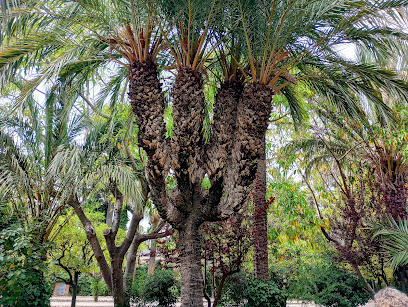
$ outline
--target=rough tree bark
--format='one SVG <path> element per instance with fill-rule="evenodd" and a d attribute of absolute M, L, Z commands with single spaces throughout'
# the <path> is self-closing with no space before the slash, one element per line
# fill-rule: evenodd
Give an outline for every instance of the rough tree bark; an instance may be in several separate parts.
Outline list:
<path fill-rule="evenodd" d="M 188 306 L 202 306 L 203 302 L 203 282 L 201 260 L 201 247 L 200 236 L 198 232 L 198 229 L 201 223 L 200 219 L 190 218 L 187 222 L 184 228 L 179 230 L 179 238 L 178 245 L 180 254 L 179 258 L 181 266 L 180 270 L 181 272 L 181 300 L 183 305 Z"/>
<path fill-rule="evenodd" d="M 253 231 L 254 253 L 255 278 L 262 280 L 269 280 L 268 261 L 268 247 L 267 224 L 266 188 L 266 170 L 265 149 L 264 145 L 264 151 L 262 156 L 259 161 L 253 192 L 254 209 L 253 220 Z"/>
<path fill-rule="evenodd" d="M 129 77 L 129 96 L 139 129 L 138 139 L 148 158 L 146 166 L 146 177 L 150 187 L 152 199 L 162 217 L 181 233 L 179 243 L 182 278 L 182 307 L 193 307 L 202 306 L 203 291 L 202 286 L 201 260 L 198 254 L 201 249 L 198 230 L 203 221 L 213 221 L 226 218 L 233 212 L 239 209 L 246 202 L 256 171 L 256 164 L 262 152 L 260 141 L 265 134 L 271 109 L 272 92 L 268 87 L 255 83 L 248 86 L 244 90 L 240 82 L 227 82 L 222 85 L 216 97 L 216 104 L 214 110 L 214 124 L 210 142 L 205 145 L 202 132 L 205 113 L 205 100 L 202 76 L 200 72 L 184 67 L 179 69 L 172 92 L 173 102 L 173 117 L 174 127 L 172 139 L 165 139 L 165 125 L 163 120 L 164 108 L 164 98 L 159 81 L 156 64 L 149 59 L 143 63 L 137 62 L 131 67 Z M 171 169 L 177 185 L 169 191 L 166 190 L 165 180 Z M 202 188 L 202 181 L 206 174 L 210 180 L 211 186 L 208 190 Z"/>

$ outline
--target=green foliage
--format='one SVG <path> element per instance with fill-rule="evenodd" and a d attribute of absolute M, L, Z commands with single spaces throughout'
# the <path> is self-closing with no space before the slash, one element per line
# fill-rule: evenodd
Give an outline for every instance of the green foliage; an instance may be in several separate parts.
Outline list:
<path fill-rule="evenodd" d="M 301 299 L 309 301 L 313 301 L 317 304 L 329 307 L 346 307 L 357 306 L 366 302 L 371 296 L 366 292 L 364 282 L 360 280 L 352 273 L 335 263 L 328 257 L 320 257 L 319 261 L 307 262 L 298 262 L 297 272 L 288 274 L 289 284 L 289 296 L 297 299 Z"/>
<path fill-rule="evenodd" d="M 387 216 L 383 221 L 378 222 L 372 226 L 375 232 L 373 237 L 379 237 L 382 246 L 386 252 L 391 261 L 391 267 L 394 271 L 399 266 L 405 266 L 408 262 L 408 220 L 399 218 L 397 223 L 391 216 Z"/>
<path fill-rule="evenodd" d="M 136 273 L 132 287 L 131 295 L 132 301 L 138 301 L 153 302 L 158 301 L 160 306 L 174 306 L 177 300 L 179 289 L 179 283 L 176 279 L 172 270 L 170 269 L 156 269 L 154 275 L 147 276 L 148 265 L 136 268 Z"/>
<path fill-rule="evenodd" d="M 50 267 L 51 270 L 58 275 L 65 274 L 66 272 L 62 267 L 58 265 L 58 259 L 66 268 L 70 269 L 72 273 L 76 271 L 83 273 L 96 273 L 99 271 L 96 262 L 93 257 L 93 252 L 87 239 L 85 231 L 78 217 L 74 214 L 71 208 L 66 211 L 66 215 L 59 217 L 55 229 L 51 234 L 51 238 L 54 244 L 52 249 L 49 254 L 54 261 Z M 98 212 L 89 215 L 92 221 L 98 221 L 98 228 L 104 226 L 102 214 Z"/>
<path fill-rule="evenodd" d="M 273 249 L 273 253 L 278 253 L 280 249 L 290 246 L 295 246 L 304 245 L 305 242 L 312 242 L 316 243 L 315 237 L 320 235 L 320 222 L 317 218 L 315 209 L 307 202 L 307 194 L 300 184 L 291 182 L 287 180 L 282 182 L 275 182 L 268 187 L 268 197 L 274 196 L 275 200 L 270 207 L 270 218 L 273 222 L 269 232 L 269 239 L 280 244 Z"/>
<path fill-rule="evenodd" d="M 248 279 L 247 277 L 247 273 L 243 271 L 235 274 L 229 277 L 226 281 L 223 287 L 222 291 L 222 295 L 219 302 L 220 306 L 238 305 L 244 301 L 244 293 L 247 286 Z"/>
<path fill-rule="evenodd" d="M 246 302 L 246 306 L 255 307 L 260 306 L 264 307 L 273 306 L 279 307 L 282 306 L 286 306 L 287 292 L 284 286 L 282 278 L 280 275 L 272 271 L 270 273 L 270 280 L 264 281 L 254 279 L 253 274 L 246 271 L 242 271 L 233 275 L 227 279 L 222 291 L 222 295 L 220 301 L 221 306 L 239 305 Z"/>
<path fill-rule="evenodd" d="M 143 266 L 137 266 L 135 272 L 135 274 L 131 290 L 131 297 L 135 299 L 136 298 L 142 298 L 143 296 L 143 292 L 144 282 L 146 281 L 147 277 L 148 270 L 148 266 L 147 264 Z"/>
<path fill-rule="evenodd" d="M 270 280 L 265 281 L 254 279 L 250 279 L 245 290 L 244 295 L 247 300 L 246 307 L 285 307 L 286 305 L 287 296 L 286 289 L 284 288 L 277 275 L 274 274 Z"/>
<path fill-rule="evenodd" d="M 8 225 L 0 231 L 0 267 L 0 292 L 2 295 L 0 298 L 0 305 L 7 306 L 27 307 L 34 306 L 50 306 L 49 299 L 51 295 L 50 289 L 46 284 L 43 273 L 45 269 L 44 258 L 45 252 L 49 246 L 39 241 L 36 237 L 36 233 L 35 229 L 30 231 L 26 230 L 17 224 L 12 223 Z"/>
<path fill-rule="evenodd" d="M 154 275 L 150 275 L 147 279 L 144 286 L 144 296 L 147 301 L 158 301 L 160 306 L 174 306 L 177 300 L 178 289 L 177 285 L 179 284 L 175 278 L 172 270 L 164 269 L 155 270 Z"/>
<path fill-rule="evenodd" d="M 92 297 L 93 296 L 96 298 L 101 295 L 102 296 L 108 296 L 112 294 L 108 287 L 102 278 L 96 276 L 91 278 L 90 289 Z"/>

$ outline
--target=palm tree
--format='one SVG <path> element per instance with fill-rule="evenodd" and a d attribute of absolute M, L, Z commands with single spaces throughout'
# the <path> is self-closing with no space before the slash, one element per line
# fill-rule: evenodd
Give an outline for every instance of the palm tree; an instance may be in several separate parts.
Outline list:
<path fill-rule="evenodd" d="M 46 98 L 43 106 L 31 97 L 26 100 L 27 104 L 23 116 L 14 116 L 2 119 L 0 123 L 0 176 L 1 180 L 0 191 L 2 198 L 10 200 L 15 214 L 27 225 L 34 223 L 41 225 L 39 242 L 46 242 L 60 214 L 66 207 L 64 187 L 55 181 L 52 167 L 58 147 L 71 142 L 85 128 L 84 118 L 80 115 L 69 116 L 70 106 L 57 101 L 55 93 L 51 92 Z M 16 84 L 21 90 L 21 83 Z"/>
<path fill-rule="evenodd" d="M 407 248 L 408 232 L 408 223 L 406 219 L 399 218 L 397 222 L 392 216 L 388 216 L 384 221 L 377 223 L 373 225 L 374 237 L 380 237 L 384 247 L 391 261 L 391 268 L 394 270 L 401 266 L 406 266 L 408 263 L 408 252 Z"/>
<path fill-rule="evenodd" d="M 152 199 L 162 217 L 179 231 L 180 258 L 182 266 L 182 306 L 201 306 L 202 286 L 200 247 L 198 228 L 204 222 L 226 218 L 246 202 L 257 168 L 257 164 L 264 152 L 264 137 L 272 107 L 271 100 L 275 93 L 285 91 L 287 97 L 294 98 L 293 87 L 304 81 L 315 91 L 333 102 L 348 113 L 356 112 L 351 100 L 343 95 L 345 89 L 364 94 L 381 107 L 381 102 L 373 89 L 372 80 L 379 82 L 381 88 L 399 95 L 406 93 L 407 87 L 391 73 L 354 63 L 339 56 L 336 47 L 346 42 L 362 45 L 370 43 L 377 55 L 387 51 L 385 46 L 398 47 L 405 34 L 386 28 L 379 18 L 388 12 L 391 20 L 393 12 L 405 4 L 392 1 L 371 2 L 337 1 L 290 1 L 284 0 L 267 2 L 234 1 L 227 7 L 217 1 L 203 3 L 191 0 L 175 2 L 173 7 L 166 1 L 149 2 L 92 0 L 69 2 L 49 1 L 45 4 L 37 3 L 35 7 L 26 6 L 7 20 L 10 37 L 0 52 L 0 71 L 3 84 L 20 67 L 39 67 L 40 75 L 29 83 L 19 101 L 23 102 L 26 96 L 45 80 L 59 80 L 58 86 L 73 98 L 83 98 L 88 79 L 101 80 L 101 94 L 95 104 L 88 104 L 97 111 L 108 98 L 113 108 L 129 85 L 129 98 L 138 126 L 138 141 L 148 159 L 145 169 Z M 231 23 L 241 28 L 242 36 L 235 37 L 236 41 L 247 43 L 242 57 L 226 52 L 230 57 L 221 66 L 233 72 L 240 70 L 243 79 L 237 76 L 231 79 L 232 89 L 223 82 L 217 95 L 219 104 L 215 106 L 212 126 L 214 131 L 207 145 L 202 133 L 206 111 L 203 73 L 208 63 L 217 62 L 214 51 L 220 44 L 214 40 L 222 33 L 223 41 L 230 42 L 233 36 L 230 32 L 216 26 L 220 15 L 231 16 Z M 171 139 L 166 139 L 165 114 L 165 98 L 159 79 L 158 63 L 172 62 L 177 73 L 172 92 L 174 131 Z M 166 179 L 169 173 L 177 183 L 170 191 L 166 190 Z M 210 189 L 202 189 L 201 183 L 206 175 L 211 183 Z M 289 99 L 289 103 L 296 109 L 295 99 Z M 264 203 L 264 196 L 259 195 L 255 197 Z M 208 160 L 207 149 L 211 149 L 211 156 Z M 262 31 L 251 31 L 257 27 Z"/>
<path fill-rule="evenodd" d="M 16 115 L 0 120 L 0 199 L 11 205 L 11 215 L 16 217 L 17 222 L 24 231 L 31 232 L 30 242 L 38 251 L 26 254 L 26 259 L 28 263 L 37 257 L 40 263 L 46 260 L 47 249 L 51 240 L 50 235 L 53 230 L 60 215 L 67 206 L 64 189 L 65 187 L 55 180 L 56 173 L 52 171 L 52 164 L 55 160 L 57 148 L 72 141 L 84 128 L 85 124 L 82 116 L 69 116 L 64 112 L 69 112 L 70 107 L 55 99 L 55 93 L 51 92 L 42 103 L 37 102 L 32 96 L 27 99 L 27 104 L 21 115 Z M 38 268 L 29 267 L 30 274 L 35 274 L 41 283 L 43 279 L 43 271 Z M 14 90 L 19 91 L 22 83 L 17 81 L 14 84 Z M 39 295 L 35 299 L 48 295 L 37 290 L 33 295 Z M 18 256 L 24 258 L 24 254 Z M 3 292 L 7 296 L 7 292 Z"/>
<path fill-rule="evenodd" d="M 378 89 L 372 85 L 387 80 L 387 71 L 377 72 L 382 76 L 375 81 L 371 65 L 362 65 L 343 58 L 336 50 L 336 45 L 353 41 L 357 46 L 365 43 L 359 35 L 349 37 L 358 28 L 361 34 L 370 32 L 361 23 L 361 16 L 355 11 L 353 17 L 346 15 L 353 10 L 353 2 L 344 2 L 334 4 L 339 10 L 329 18 L 332 4 L 295 2 L 291 1 L 279 3 L 273 1 L 264 5 L 255 5 L 250 1 L 241 1 L 242 20 L 247 44 L 248 70 L 247 83 L 255 86 L 254 93 L 248 93 L 247 97 L 252 104 L 258 101 L 270 99 L 278 91 L 287 98 L 290 113 L 296 122 L 302 119 L 302 110 L 294 90 L 298 84 L 304 84 L 315 92 L 320 97 L 344 111 L 347 115 L 355 118 L 362 116 L 362 112 L 354 101 L 359 91 L 371 99 L 385 112 L 389 112 L 378 97 Z M 265 137 L 259 137 L 259 148 L 260 156 L 253 195 L 255 211 L 254 216 L 254 229 L 255 267 L 256 275 L 262 279 L 268 279 L 267 250 L 267 214 L 265 206 L 266 183 L 265 168 Z M 373 22 L 377 19 L 372 7 L 367 6 L 371 13 L 364 17 Z M 313 17 L 307 21 L 301 17 L 306 12 Z M 386 26 L 379 30 L 386 34 L 381 38 L 387 40 Z M 385 51 L 380 48 L 372 52 L 381 54 Z M 320 5 L 329 9 L 326 13 L 322 11 Z M 331 28 L 323 30 L 322 26 Z"/>

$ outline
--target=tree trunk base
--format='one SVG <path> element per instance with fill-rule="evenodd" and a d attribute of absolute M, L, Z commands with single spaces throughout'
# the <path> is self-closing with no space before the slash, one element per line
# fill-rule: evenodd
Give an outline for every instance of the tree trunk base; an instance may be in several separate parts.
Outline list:
<path fill-rule="evenodd" d="M 201 260 L 201 247 L 200 236 L 198 231 L 199 225 L 193 222 L 188 222 L 184 228 L 179 231 L 179 250 L 181 269 L 181 307 L 196 307 L 203 306 L 203 282 Z"/>

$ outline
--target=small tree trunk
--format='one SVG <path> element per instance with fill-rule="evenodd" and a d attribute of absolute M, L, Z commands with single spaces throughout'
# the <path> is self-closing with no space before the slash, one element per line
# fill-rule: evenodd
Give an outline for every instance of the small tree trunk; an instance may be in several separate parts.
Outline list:
<path fill-rule="evenodd" d="M 111 260 L 112 266 L 112 293 L 114 301 L 114 306 L 117 307 L 129 307 L 130 305 L 129 297 L 126 294 L 124 290 L 123 276 L 122 269 L 122 261 L 121 261 L 117 259 L 113 259 Z"/>
<path fill-rule="evenodd" d="M 74 278 L 72 286 L 72 292 L 71 307 L 75 307 L 76 305 L 76 301 L 77 291 L 78 281 L 80 273 L 81 272 L 75 271 L 74 274 Z"/>
<path fill-rule="evenodd" d="M 153 275 L 155 270 L 156 254 L 156 248 L 155 239 L 152 239 L 151 242 L 150 250 L 150 254 L 148 270 L 148 275 Z"/>
<path fill-rule="evenodd" d="M 265 149 L 265 139 L 263 145 L 263 153 L 259 160 L 257 172 L 253 191 L 254 209 L 253 221 L 254 225 L 253 231 L 254 253 L 255 277 L 258 279 L 265 280 L 269 279 L 268 264 L 268 248 L 267 225 L 266 189 L 266 172 Z"/>
<path fill-rule="evenodd" d="M 363 281 L 368 292 L 371 296 L 373 298 L 374 298 L 375 292 L 371 286 L 363 276 L 357 264 L 353 263 L 350 264 L 353 269 L 356 273 L 358 275 L 359 279 L 363 280 Z"/>
<path fill-rule="evenodd" d="M 213 305 L 213 307 L 216 307 L 221 296 L 223 286 L 226 280 L 227 276 L 228 275 L 224 273 L 217 288 L 217 293 L 216 293 Z"/>
<path fill-rule="evenodd" d="M 179 255 L 181 267 L 180 269 L 181 273 L 181 307 L 194 307 L 203 306 L 203 283 L 201 259 L 201 245 L 199 231 L 198 231 L 200 224 L 190 220 L 184 225 L 186 226 L 179 230 Z"/>
<path fill-rule="evenodd" d="M 127 292 L 131 289 L 133 281 L 136 271 L 136 266 L 137 252 L 142 240 L 140 240 L 138 235 L 136 235 L 133 240 L 129 251 L 126 260 L 126 267 L 124 277 L 124 288 Z"/>

